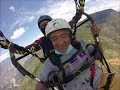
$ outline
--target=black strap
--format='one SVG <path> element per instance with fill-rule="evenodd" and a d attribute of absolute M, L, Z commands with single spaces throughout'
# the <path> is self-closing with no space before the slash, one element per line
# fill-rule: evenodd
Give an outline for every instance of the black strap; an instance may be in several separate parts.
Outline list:
<path fill-rule="evenodd" d="M 104 65 L 104 67 L 106 67 L 107 70 L 108 71 L 108 73 L 111 73 L 111 70 L 110 70 L 109 66 L 101 50 L 98 46 L 97 49 L 100 55 L 101 55 L 101 60 L 100 61 Z M 103 60 L 104 60 L 104 63 L 103 63 Z M 104 64 L 105 63 L 105 64 Z"/>
<path fill-rule="evenodd" d="M 56 52 L 51 52 L 49 56 L 49 58 L 52 64 L 56 66 L 59 66 L 60 62 L 61 63 L 60 59 L 61 55 L 58 55 L 54 53 Z"/>
<path fill-rule="evenodd" d="M 107 69 L 108 72 L 111 73 L 111 71 L 107 62 L 103 54 L 102 55 L 103 59 L 106 65 Z"/>
<path fill-rule="evenodd" d="M 58 55 L 53 52 L 49 55 L 49 58 L 52 64 L 59 67 L 60 69 L 61 71 L 62 69 L 63 75 L 63 79 L 65 79 L 66 75 L 64 69 L 64 68 L 61 63 L 60 56 L 62 55 Z M 52 80 L 54 81 L 52 81 L 53 83 L 53 85 L 57 86 L 59 89 L 60 90 L 64 90 L 62 86 L 62 83 L 57 80 Z M 55 81 L 58 83 L 56 85 Z M 52 82 L 51 84 L 52 86 Z M 54 78 L 53 77 L 53 79 L 54 79 Z"/>
<path fill-rule="evenodd" d="M 94 49 L 93 50 L 91 54 L 90 55 L 91 57 L 94 56 L 97 51 L 97 46 L 93 44 L 87 44 L 86 46 L 86 50 L 89 46 L 93 46 Z"/>
<path fill-rule="evenodd" d="M 72 44 L 73 47 L 78 50 L 81 51 L 82 49 L 81 43 L 73 39 L 71 44 Z"/>
<path fill-rule="evenodd" d="M 74 0 L 75 2 L 76 8 L 76 12 L 74 21 L 73 25 L 74 29 L 73 35 L 75 38 L 76 33 L 76 29 L 77 21 L 77 4 L 76 0 Z"/>
<path fill-rule="evenodd" d="M 85 19 L 79 23 L 80 24 L 75 27 L 77 28 L 82 25 L 88 21 L 89 21 L 88 17 L 87 19 Z"/>
<path fill-rule="evenodd" d="M 116 74 L 112 73 L 108 75 L 106 84 L 101 88 L 104 88 L 104 90 L 109 90 L 110 85 L 115 75 Z"/>

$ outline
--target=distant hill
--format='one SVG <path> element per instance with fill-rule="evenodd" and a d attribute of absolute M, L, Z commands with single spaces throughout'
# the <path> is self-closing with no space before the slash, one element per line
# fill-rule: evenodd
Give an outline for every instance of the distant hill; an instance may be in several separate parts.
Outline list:
<path fill-rule="evenodd" d="M 113 15 L 115 16 L 112 16 L 112 18 L 116 17 L 120 18 L 120 17 L 118 17 L 120 13 L 116 11 L 115 11 L 112 9 L 109 9 L 105 10 L 91 14 L 92 17 L 96 22 L 100 24 L 106 22 L 108 19 L 109 16 L 110 18 L 112 14 Z M 109 17 L 110 20 L 112 19 L 110 19 Z"/>
<path fill-rule="evenodd" d="M 0 67 L 2 67 L 8 63 L 12 62 L 11 61 L 10 58 L 7 58 L 1 62 L 0 63 Z"/>
<path fill-rule="evenodd" d="M 10 88 L 14 87 L 13 83 L 15 83 L 15 88 L 16 88 L 16 84 L 19 84 L 20 81 L 23 77 L 16 69 L 13 65 L 10 59 L 11 58 L 8 58 L 4 60 L 5 61 L 0 62 L 0 90 L 11 90 Z M 20 61 L 20 62 L 23 66 L 26 61 L 27 59 L 28 61 L 31 56 L 27 56 L 29 57 L 26 57 L 26 59 L 24 58 L 25 59 Z M 13 90 L 15 90 L 15 89 L 11 89 Z"/>
<path fill-rule="evenodd" d="M 8 88 L 12 83 L 12 81 L 11 81 L 15 76 L 15 69 L 10 60 L 10 59 L 7 58 L 7 59 L 1 62 L 0 65 L 0 90 L 8 90 Z"/>
<path fill-rule="evenodd" d="M 101 30 L 102 28 L 104 31 L 104 35 L 110 38 L 113 38 L 114 36 L 114 41 L 116 38 L 118 43 L 119 42 L 120 44 L 120 24 L 119 26 L 120 22 L 120 12 L 115 11 L 111 9 L 107 9 L 107 10 L 102 11 L 94 13 L 95 14 L 91 14 L 91 15 L 96 22 L 102 26 Z"/>

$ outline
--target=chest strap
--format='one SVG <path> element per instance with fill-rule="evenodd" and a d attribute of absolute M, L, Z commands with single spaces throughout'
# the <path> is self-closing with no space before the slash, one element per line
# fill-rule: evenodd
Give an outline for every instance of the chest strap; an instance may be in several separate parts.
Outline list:
<path fill-rule="evenodd" d="M 91 60 L 88 60 L 85 64 L 81 65 L 83 66 L 76 71 L 78 72 L 75 72 L 75 73 L 68 76 L 67 76 L 65 80 L 62 81 L 65 83 L 67 83 L 74 79 L 74 78 L 80 74 L 91 66 L 95 61 L 95 60 L 92 56 Z"/>

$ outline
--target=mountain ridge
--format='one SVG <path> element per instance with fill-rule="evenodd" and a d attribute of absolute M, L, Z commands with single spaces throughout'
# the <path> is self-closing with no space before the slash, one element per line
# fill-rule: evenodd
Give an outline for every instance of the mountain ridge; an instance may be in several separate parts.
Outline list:
<path fill-rule="evenodd" d="M 107 19 L 107 16 L 108 18 L 111 14 L 112 13 L 116 14 L 117 15 L 120 13 L 112 9 L 107 9 L 102 11 L 100 11 L 89 15 L 96 21 L 94 22 L 96 22 L 100 24 L 100 23 L 104 23 Z"/>

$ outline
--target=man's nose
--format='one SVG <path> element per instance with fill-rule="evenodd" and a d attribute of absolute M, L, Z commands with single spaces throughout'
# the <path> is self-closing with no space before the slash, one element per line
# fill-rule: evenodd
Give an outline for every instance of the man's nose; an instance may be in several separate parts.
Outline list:
<path fill-rule="evenodd" d="M 64 45 L 64 39 L 63 38 L 59 38 L 58 41 L 59 45 Z"/>

